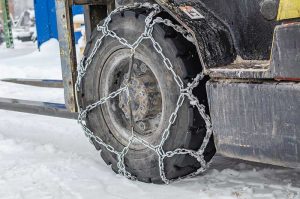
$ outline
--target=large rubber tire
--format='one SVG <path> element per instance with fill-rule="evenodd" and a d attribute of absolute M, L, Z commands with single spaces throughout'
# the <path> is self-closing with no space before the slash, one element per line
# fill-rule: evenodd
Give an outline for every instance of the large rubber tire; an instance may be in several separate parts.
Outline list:
<path fill-rule="evenodd" d="M 165 55 L 171 60 L 176 72 L 186 83 L 192 79 L 201 69 L 200 63 L 194 46 L 171 28 L 163 25 L 155 25 L 153 33 L 153 37 L 161 46 Z M 179 147 L 196 150 L 200 147 L 206 133 L 205 124 L 203 120 L 196 109 L 191 106 L 187 99 L 179 111 L 177 121 L 172 125 L 170 135 L 164 146 L 164 150 L 173 150 Z M 115 39 L 106 37 L 103 41 L 87 71 L 82 83 L 81 96 L 80 101 L 82 108 L 97 101 L 101 98 L 103 94 L 99 93 L 99 85 L 101 80 L 103 67 L 107 60 L 115 57 L 121 51 L 126 53 L 126 48 Z M 139 47 L 136 52 L 136 56 L 153 66 L 153 72 L 158 80 L 162 93 L 163 102 L 165 105 L 165 114 L 169 117 L 175 109 L 177 100 L 180 93 L 179 88 L 176 84 L 171 73 L 165 67 L 162 59 L 154 49 L 150 41 L 144 41 Z M 144 182 L 163 183 L 159 173 L 158 155 L 150 149 L 146 148 L 141 150 L 136 150 L 130 149 L 125 158 L 126 169 L 139 180 Z M 145 16 L 148 12 L 142 9 L 137 11 L 126 11 L 113 16 L 109 28 L 114 31 L 120 36 L 133 43 L 144 30 L 145 24 Z M 99 107 L 89 113 L 87 120 L 87 125 L 95 134 L 117 150 L 121 151 L 125 144 L 120 143 L 113 135 L 103 116 L 103 110 Z M 187 155 L 177 155 L 173 157 L 165 159 L 165 170 L 167 179 L 174 179 L 189 174 L 201 166 L 195 159 Z M 116 156 L 94 142 L 96 148 L 101 151 L 101 155 L 104 161 L 116 172 L 118 171 Z M 97 39 L 102 36 L 102 32 L 94 31 L 85 51 L 86 58 L 91 54 Z M 194 91 L 201 103 L 207 104 L 207 100 L 204 80 Z M 213 138 L 212 137 L 204 154 L 206 161 L 210 161 L 215 153 Z M 165 128 L 168 124 L 168 119 L 162 122 Z"/>

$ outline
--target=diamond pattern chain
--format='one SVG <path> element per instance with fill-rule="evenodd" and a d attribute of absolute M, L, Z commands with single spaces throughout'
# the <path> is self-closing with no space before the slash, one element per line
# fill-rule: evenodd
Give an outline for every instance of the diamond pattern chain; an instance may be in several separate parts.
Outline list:
<path fill-rule="evenodd" d="M 159 169 L 161 180 L 167 184 L 176 180 L 172 179 L 167 179 L 164 166 L 164 161 L 166 158 L 170 158 L 176 155 L 189 155 L 195 158 L 200 163 L 201 167 L 196 171 L 179 179 L 195 176 L 206 170 L 209 164 L 204 159 L 203 153 L 207 145 L 212 134 L 212 125 L 209 116 L 206 114 L 204 105 L 200 104 L 196 96 L 194 96 L 192 92 L 194 88 L 198 86 L 199 83 L 204 77 L 203 71 L 195 77 L 192 82 L 185 86 L 181 78 L 176 73 L 170 59 L 165 56 L 159 43 L 155 41 L 152 35 L 153 29 L 155 24 L 161 23 L 173 28 L 176 31 L 180 33 L 187 39 L 193 43 L 193 39 L 191 34 L 180 26 L 173 24 L 170 20 L 157 17 L 153 19 L 161 10 L 157 4 L 141 3 L 134 3 L 136 4 L 119 7 L 110 13 L 102 25 L 97 25 L 97 30 L 101 32 L 102 36 L 97 40 L 90 56 L 82 59 L 77 69 L 78 73 L 76 84 L 77 93 L 80 90 L 82 78 L 83 78 L 98 49 L 99 49 L 105 37 L 111 37 L 116 39 L 123 45 L 130 49 L 133 57 L 136 49 L 142 41 L 147 39 L 151 41 L 153 46 L 156 51 L 162 58 L 166 68 L 172 73 L 174 79 L 180 90 L 180 95 L 177 101 L 176 108 L 169 118 L 168 127 L 163 131 L 161 140 L 159 144 L 155 146 L 134 134 L 133 126 L 131 129 L 131 136 L 127 145 L 121 151 L 117 151 L 114 147 L 104 142 L 101 138 L 97 136 L 87 127 L 86 120 L 88 113 L 97 107 L 105 103 L 109 100 L 116 97 L 123 92 L 126 92 L 129 98 L 129 84 L 111 93 L 107 96 L 92 104 L 83 109 L 78 104 L 79 112 L 78 122 L 82 127 L 87 137 L 91 140 L 93 140 L 110 152 L 116 155 L 118 159 L 117 165 L 119 174 L 135 181 L 135 177 L 130 172 L 126 171 L 124 160 L 125 155 L 129 152 L 129 148 L 133 141 L 137 141 L 157 153 L 159 162 Z M 206 135 L 198 151 L 182 148 L 178 148 L 172 151 L 164 151 L 163 146 L 169 136 L 171 127 L 175 122 L 180 108 L 186 99 L 189 99 L 191 105 L 197 108 L 200 114 L 204 120 L 206 125 Z M 132 45 L 124 38 L 120 37 L 113 31 L 109 29 L 108 25 L 111 20 L 112 15 L 126 10 L 143 8 L 151 11 L 145 19 L 145 30 Z"/>

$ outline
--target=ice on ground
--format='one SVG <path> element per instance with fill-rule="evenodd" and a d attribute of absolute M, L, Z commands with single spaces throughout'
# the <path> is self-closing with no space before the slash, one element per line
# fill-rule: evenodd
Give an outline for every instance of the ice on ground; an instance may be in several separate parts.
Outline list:
<path fill-rule="evenodd" d="M 7 59 L 19 56 L 23 56 L 31 53 L 36 49 L 36 45 L 34 43 L 30 42 L 22 42 L 18 40 L 14 40 L 14 44 L 15 48 L 13 49 L 8 49 L 5 47 L 5 43 L 0 44 L 0 62 L 4 61 L 4 59 Z"/>
<path fill-rule="evenodd" d="M 300 199 L 300 171 L 267 165 L 253 163 L 216 156 L 211 168 L 203 175 L 168 185 L 156 185 L 130 181 L 112 172 L 110 168 L 101 159 L 98 153 L 88 141 L 79 127 L 76 121 L 0 110 L 0 199 L 69 199 L 88 199 L 92 198 L 115 199 L 169 199 L 173 198 L 190 199 Z M 41 52 L 29 47 L 24 49 L 24 55 L 17 50 L 7 50 L 0 48 L 0 78 L 6 77 L 37 78 L 52 78 L 57 79 L 61 77 L 58 44 L 56 40 L 52 40 L 41 48 Z M 12 97 L 25 99 L 63 102 L 63 89 L 39 88 L 0 82 L 0 97 Z M 1 57 L 5 53 L 5 58 Z"/>
<path fill-rule="evenodd" d="M 59 45 L 57 39 L 52 39 L 40 46 L 40 50 L 38 50 L 35 44 L 31 42 L 20 42 L 15 39 L 15 49 L 6 49 L 2 46 L 0 49 L 0 79 L 11 78 L 20 78 L 43 79 L 62 79 L 61 71 L 60 66 L 60 62 Z M 25 100 L 29 100 L 53 102 L 64 103 L 63 94 L 63 90 L 54 88 L 41 88 L 29 86 L 21 85 L 17 85 L 10 83 L 0 81 L 0 97 L 12 98 Z"/>
<path fill-rule="evenodd" d="M 62 75 L 60 65 L 60 60 L 59 45 L 57 39 L 52 39 L 40 46 L 40 50 L 36 49 L 31 46 L 36 46 L 31 42 L 26 42 L 23 44 L 18 45 L 18 42 L 17 42 L 14 50 L 11 49 L 7 50 L 0 48 L 0 79 L 7 78 L 20 78 L 43 79 L 62 79 Z M 19 52 L 26 51 L 30 53 L 25 55 L 20 55 Z M 26 49 L 26 44 L 28 45 L 29 49 L 28 51 Z M 17 55 L 13 56 L 15 51 L 18 52 Z M 19 69 L 22 68 L 22 70 Z"/>

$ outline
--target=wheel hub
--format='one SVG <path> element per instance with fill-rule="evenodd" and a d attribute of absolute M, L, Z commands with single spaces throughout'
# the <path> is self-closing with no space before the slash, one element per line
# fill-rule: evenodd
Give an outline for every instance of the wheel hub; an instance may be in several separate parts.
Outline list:
<path fill-rule="evenodd" d="M 154 76 L 148 68 L 143 64 L 140 65 L 134 64 L 134 74 L 132 74 L 131 79 L 128 86 L 129 94 L 129 98 L 127 92 L 123 92 L 119 97 L 119 106 L 122 111 L 127 119 L 129 120 L 131 119 L 130 106 L 132 111 L 132 119 L 135 124 L 136 122 L 136 127 L 138 131 L 144 134 L 150 129 L 150 125 L 148 124 L 148 120 L 157 116 L 161 111 L 161 96 L 156 80 Z M 128 74 L 126 74 L 122 83 L 122 86 L 126 84 L 128 80 Z"/>
<path fill-rule="evenodd" d="M 163 94 L 157 77 L 158 75 L 157 70 L 151 60 L 145 59 L 144 55 L 136 53 L 133 62 L 133 67 L 131 71 L 130 81 L 128 81 L 129 75 L 130 51 L 123 49 L 113 53 L 107 60 L 101 72 L 99 87 L 99 96 L 106 96 L 110 93 L 125 87 L 128 86 L 128 90 L 120 93 L 117 97 L 111 99 L 101 107 L 104 119 L 112 135 L 121 143 L 125 146 L 127 145 L 132 135 L 132 126 L 135 135 L 152 144 L 157 144 L 163 130 L 163 120 L 165 116 L 164 112 L 165 108 L 162 102 Z M 130 146 L 131 149 L 138 150 L 142 150 L 147 147 L 139 142 L 133 142 Z"/>

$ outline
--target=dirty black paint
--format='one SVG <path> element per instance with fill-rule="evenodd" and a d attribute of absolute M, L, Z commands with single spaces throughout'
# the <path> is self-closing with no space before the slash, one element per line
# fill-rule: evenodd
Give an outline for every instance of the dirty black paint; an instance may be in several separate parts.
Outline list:
<path fill-rule="evenodd" d="M 169 3 L 163 3 L 158 1 L 169 13 L 194 32 L 197 41 L 199 53 L 206 68 L 220 67 L 231 63 L 235 59 L 237 54 L 245 60 L 268 60 L 271 54 L 272 40 L 274 28 L 277 23 L 275 20 L 267 20 L 261 12 L 261 7 L 263 0 L 196 0 L 192 1 L 176 0 Z M 192 20 L 178 8 L 183 5 L 188 5 L 192 6 L 203 15 L 206 19 Z"/>
<path fill-rule="evenodd" d="M 261 7 L 264 1 L 262 0 L 201 0 L 205 5 L 223 21 L 229 26 L 232 32 L 238 54 L 245 60 L 268 60 L 270 57 L 274 28 L 277 23 L 275 20 L 267 20 L 261 12 Z"/>
<path fill-rule="evenodd" d="M 212 69 L 208 72 L 212 78 L 222 78 L 255 79 L 272 79 L 290 81 L 300 81 L 300 22 L 293 22 L 295 23 L 290 23 L 276 26 L 274 33 L 274 39 L 270 62 L 268 61 L 264 67 L 261 67 L 259 61 L 246 62 L 245 67 L 243 62 L 239 62 L 238 64 L 231 64 L 217 70 Z M 260 67 L 253 67 L 256 65 Z M 234 70 L 227 70 L 229 69 L 236 69 Z"/>
<path fill-rule="evenodd" d="M 229 28 L 223 23 L 211 12 L 205 7 L 202 3 L 193 1 L 187 1 L 183 3 L 179 2 L 168 3 L 166 4 L 161 4 L 172 16 L 192 32 L 193 32 L 196 40 L 197 49 L 203 66 L 206 68 L 215 67 L 222 65 L 226 65 L 230 63 L 235 59 L 236 55 L 235 49 Z M 183 12 L 179 8 L 179 6 L 183 6 L 188 5 L 192 6 L 198 10 L 205 18 L 204 19 L 192 20 Z"/>
<path fill-rule="evenodd" d="M 213 126 L 215 141 L 218 152 L 226 156 L 253 161 L 266 163 L 296 168 L 300 168 L 300 83 L 243 83 L 226 81 L 220 82 L 209 81 L 207 86 L 210 110 Z"/>

